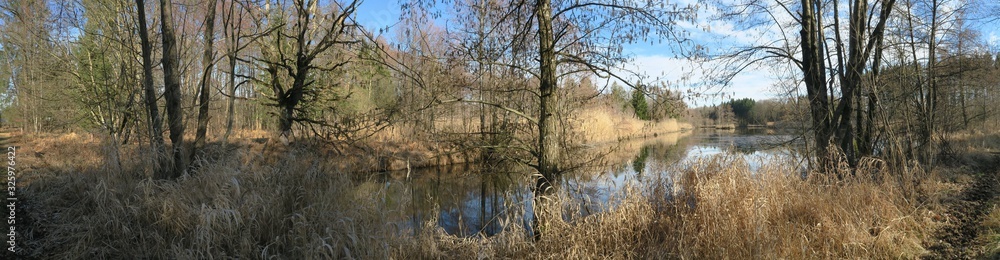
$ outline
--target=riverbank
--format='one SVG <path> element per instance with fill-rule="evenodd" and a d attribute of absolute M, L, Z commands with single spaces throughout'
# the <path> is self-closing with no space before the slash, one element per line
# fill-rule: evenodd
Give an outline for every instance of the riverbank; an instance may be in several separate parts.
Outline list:
<path fill-rule="evenodd" d="M 296 149 L 309 149 L 331 158 L 336 158 L 340 166 L 336 171 L 347 173 L 365 173 L 413 169 L 474 162 L 479 159 L 478 148 L 455 144 L 476 142 L 477 135 L 467 135 L 463 137 L 472 139 L 449 139 L 427 134 L 414 138 L 413 131 L 404 127 L 391 127 L 355 145 L 336 145 L 322 141 L 300 140 Z M 659 122 L 645 121 L 629 116 L 616 115 L 603 109 L 593 108 L 582 111 L 568 121 L 569 142 L 574 145 L 586 147 L 603 147 L 611 146 L 624 142 L 657 137 L 663 135 L 676 135 L 693 130 L 692 125 L 672 119 L 665 119 Z M 241 134 L 237 140 L 251 140 L 255 142 L 236 143 L 231 149 L 243 149 L 260 153 L 285 153 L 289 147 L 274 139 L 275 134 L 262 131 L 250 131 Z M 478 125 L 454 126 L 469 132 L 478 131 Z"/>
<path fill-rule="evenodd" d="M 947 136 L 949 141 L 941 160 L 945 166 L 941 176 L 957 186 L 940 195 L 938 202 L 942 225 L 935 231 L 934 235 L 925 241 L 925 246 L 931 251 L 923 258 L 928 259 L 1000 259 L 1000 177 L 1000 134 L 962 133 Z"/>
<path fill-rule="evenodd" d="M 337 174 L 344 166 L 307 147 L 291 146 L 281 152 L 263 153 L 241 149 L 211 155 L 198 172 L 175 181 L 155 181 L 147 179 L 148 162 L 135 150 L 117 150 L 100 139 L 86 136 L 60 136 L 46 142 L 13 138 L 19 147 L 21 205 L 18 209 L 22 256 L 41 258 L 196 258 L 228 257 L 245 258 L 275 257 L 284 258 L 616 258 L 912 258 L 932 256 L 936 250 L 932 241 L 954 237 L 941 231 L 973 226 L 976 231 L 971 244 L 947 242 L 955 249 L 968 245 L 972 256 L 997 250 L 1000 218 L 994 197 L 973 207 L 976 217 L 960 220 L 957 206 L 966 187 L 980 187 L 975 167 L 987 167 L 1000 147 L 1000 137 L 995 134 L 970 134 L 955 142 L 951 161 L 927 172 L 915 166 L 906 172 L 892 172 L 874 161 L 851 180 L 833 180 L 816 173 L 806 180 L 798 177 L 787 161 L 768 161 L 756 172 L 750 171 L 746 161 L 725 156 L 654 171 L 679 171 L 678 178 L 655 180 L 647 187 L 632 187 L 615 209 L 565 222 L 556 217 L 547 227 L 541 239 L 533 243 L 520 222 L 505 222 L 499 233 L 490 237 L 455 237 L 435 228 L 422 229 L 413 236 L 402 236 L 393 213 L 408 210 L 380 185 L 355 185 L 348 174 Z M 556 209 L 575 207 L 564 194 L 554 196 L 547 206 Z"/>
<path fill-rule="evenodd" d="M 344 142 L 329 142 L 308 138 L 300 138 L 291 145 L 282 142 L 275 133 L 265 131 L 235 130 L 229 143 L 223 144 L 218 140 L 209 140 L 206 145 L 204 160 L 212 160 L 247 153 L 255 154 L 263 159 L 263 163 L 274 163 L 274 159 L 293 150 L 310 150 L 318 157 L 332 158 L 336 163 L 334 170 L 341 173 L 366 173 L 402 170 L 468 163 L 478 160 L 479 153 L 475 147 L 460 146 L 454 143 L 464 140 L 437 138 L 429 133 L 415 138 L 411 130 L 400 127 L 390 127 L 366 139 L 350 143 Z M 31 137 L 18 133 L 6 133 L 13 136 L 21 136 L 14 141 L 37 153 L 29 153 L 22 157 L 30 169 L 50 168 L 59 171 L 76 171 L 83 165 L 98 165 L 103 160 L 145 159 L 150 157 L 133 155 L 148 154 L 144 147 L 134 145 L 113 145 L 97 135 L 84 133 L 40 134 Z M 642 121 L 632 117 L 616 117 L 604 110 L 588 110 L 569 122 L 575 145 L 593 147 L 608 146 L 627 141 L 654 137 L 662 135 L 675 135 L 692 130 L 692 125 L 669 118 L 659 122 Z M 188 140 L 194 139 L 189 135 Z"/>

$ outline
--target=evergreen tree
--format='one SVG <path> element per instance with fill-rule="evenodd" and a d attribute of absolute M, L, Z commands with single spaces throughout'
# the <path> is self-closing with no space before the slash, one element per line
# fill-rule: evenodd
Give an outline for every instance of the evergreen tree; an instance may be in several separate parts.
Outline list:
<path fill-rule="evenodd" d="M 650 120 L 650 114 L 648 108 L 648 106 L 644 92 L 640 89 L 632 91 L 632 96 L 630 102 L 634 110 L 637 117 L 642 120 Z"/>

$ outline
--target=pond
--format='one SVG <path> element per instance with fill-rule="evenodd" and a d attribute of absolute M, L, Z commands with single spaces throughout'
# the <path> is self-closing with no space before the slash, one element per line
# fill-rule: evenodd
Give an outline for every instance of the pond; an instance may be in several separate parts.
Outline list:
<path fill-rule="evenodd" d="M 667 134 L 648 139 L 625 142 L 595 149 L 586 166 L 564 174 L 556 184 L 560 192 L 572 201 L 567 218 L 594 214 L 615 207 L 617 197 L 626 193 L 624 189 L 639 188 L 651 183 L 672 183 L 672 179 L 683 165 L 726 153 L 732 155 L 725 158 L 744 158 L 752 171 L 756 171 L 765 161 L 779 157 L 795 157 L 792 147 L 802 143 L 794 135 L 766 129 L 743 129 L 739 130 L 696 130 L 692 132 Z M 400 230 L 409 233 L 425 228 L 441 228 L 446 233 L 459 236 L 493 235 L 505 228 L 529 225 L 532 212 L 531 169 L 524 166 L 489 167 L 473 164 L 462 164 L 427 168 L 415 169 L 407 175 L 406 171 L 384 173 L 365 184 L 381 186 L 396 212 L 392 213 Z"/>

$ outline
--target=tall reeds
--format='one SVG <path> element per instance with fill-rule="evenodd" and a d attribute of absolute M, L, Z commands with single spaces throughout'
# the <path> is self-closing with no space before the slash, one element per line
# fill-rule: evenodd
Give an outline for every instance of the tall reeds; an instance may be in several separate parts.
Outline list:
<path fill-rule="evenodd" d="M 193 173 L 174 181 L 151 181 L 142 150 L 121 149 L 121 167 L 105 167 L 111 160 L 82 160 L 72 167 L 48 167 L 30 172 L 24 195 L 29 225 L 25 247 L 27 255 L 44 258 L 287 258 L 298 259 L 335 258 L 520 258 L 737 258 L 768 259 L 861 258 L 865 259 L 914 258 L 926 253 L 921 244 L 938 224 L 931 200 L 916 198 L 939 190 L 932 181 L 913 182 L 917 178 L 932 178 L 922 173 L 897 173 L 873 163 L 846 180 L 815 173 L 804 179 L 793 163 L 771 160 L 755 171 L 739 156 L 725 155 L 671 167 L 655 168 L 643 186 L 631 187 L 613 197 L 617 204 L 605 211 L 587 216 L 577 214 L 579 205 L 564 192 L 557 192 L 543 203 L 550 220 L 540 241 L 532 241 L 522 220 L 502 220 L 502 232 L 490 237 L 456 237 L 434 227 L 413 231 L 397 223 L 408 201 L 378 182 L 357 181 L 356 175 L 340 173 L 337 159 L 316 154 L 311 148 L 291 146 L 277 152 L 252 149 L 218 150 Z M 85 144 L 76 138 L 69 144 L 54 144 L 46 156 L 61 158 L 72 152 L 99 148 L 101 142 Z"/>

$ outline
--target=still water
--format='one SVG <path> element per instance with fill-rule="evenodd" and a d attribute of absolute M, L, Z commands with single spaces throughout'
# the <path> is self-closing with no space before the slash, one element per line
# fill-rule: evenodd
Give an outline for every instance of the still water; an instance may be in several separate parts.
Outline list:
<path fill-rule="evenodd" d="M 745 160 L 752 171 L 756 171 L 764 161 L 780 157 L 794 158 L 796 154 L 790 148 L 801 142 L 792 135 L 765 129 L 738 130 L 698 130 L 691 132 L 670 134 L 598 148 L 586 156 L 588 162 L 576 169 L 563 175 L 556 185 L 559 192 L 571 200 L 565 219 L 594 214 L 614 207 L 618 199 L 627 194 L 626 189 L 642 189 L 643 185 L 671 183 L 675 175 L 687 165 L 719 155 L 729 159 L 738 158 Z M 380 186 L 385 192 L 386 199 L 394 210 L 395 224 L 404 232 L 410 233 L 425 228 L 439 228 L 449 234 L 460 236 L 493 235 L 507 228 L 527 226 L 532 215 L 531 170 L 524 166 L 493 167 L 473 164 L 464 164 L 418 169 L 414 169 L 407 178 L 406 172 L 386 172 L 365 185 Z"/>

